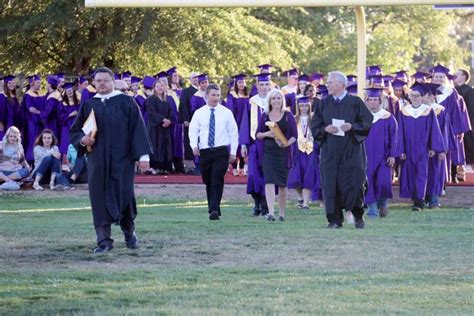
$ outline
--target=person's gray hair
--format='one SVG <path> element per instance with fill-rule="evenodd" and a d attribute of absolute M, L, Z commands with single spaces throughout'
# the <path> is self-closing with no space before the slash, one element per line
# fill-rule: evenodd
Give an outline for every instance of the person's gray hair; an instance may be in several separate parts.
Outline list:
<path fill-rule="evenodd" d="M 331 75 L 332 76 L 336 79 L 335 80 L 343 84 L 345 88 L 346 86 L 347 88 L 348 80 L 346 76 L 343 72 L 339 71 L 328 72 L 328 79 Z"/>

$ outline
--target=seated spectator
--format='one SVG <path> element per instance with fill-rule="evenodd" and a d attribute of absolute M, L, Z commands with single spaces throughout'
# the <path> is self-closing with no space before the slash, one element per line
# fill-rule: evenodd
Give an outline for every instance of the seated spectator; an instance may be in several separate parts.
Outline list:
<path fill-rule="evenodd" d="M 42 191 L 43 187 L 39 184 L 46 184 L 49 178 L 50 190 L 61 190 L 65 188 L 63 184 L 55 185 L 56 176 L 60 173 L 61 163 L 60 158 L 62 158 L 57 145 L 58 141 L 51 129 L 45 129 L 38 137 L 35 142 L 34 152 L 35 166 L 33 173 L 34 182 L 33 187 L 35 190 Z"/>
<path fill-rule="evenodd" d="M 58 175 L 55 183 L 60 184 L 67 186 L 72 187 L 72 184 L 77 183 L 87 183 L 87 170 L 86 159 L 84 156 L 79 158 L 77 156 L 77 151 L 71 143 L 68 148 L 67 154 L 67 158 L 69 171 L 65 173 Z"/>
<path fill-rule="evenodd" d="M 19 129 L 12 125 L 6 132 L 0 144 L 0 182 L 3 182 L 0 188 L 4 190 L 20 190 L 20 185 L 16 182 L 28 177 L 30 168 L 25 158 L 21 137 Z"/>

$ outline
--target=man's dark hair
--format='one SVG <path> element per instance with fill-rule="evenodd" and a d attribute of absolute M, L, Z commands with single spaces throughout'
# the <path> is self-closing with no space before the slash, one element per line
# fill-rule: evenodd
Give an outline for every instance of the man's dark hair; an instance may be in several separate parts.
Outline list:
<path fill-rule="evenodd" d="M 221 91 L 221 87 L 220 89 L 219 85 L 211 83 L 207 86 L 205 94 L 208 95 L 209 95 L 210 91 L 212 90 L 216 90 L 220 92 Z"/>
<path fill-rule="evenodd" d="M 107 73 L 112 77 L 110 78 L 114 79 L 114 74 L 112 70 L 107 67 L 101 67 L 97 68 L 94 72 L 93 77 L 97 76 L 96 75 L 96 74 L 101 73 Z"/>
<path fill-rule="evenodd" d="M 462 72 L 466 79 L 466 85 L 470 80 L 470 74 L 467 70 L 463 68 L 459 68 L 458 71 Z"/>

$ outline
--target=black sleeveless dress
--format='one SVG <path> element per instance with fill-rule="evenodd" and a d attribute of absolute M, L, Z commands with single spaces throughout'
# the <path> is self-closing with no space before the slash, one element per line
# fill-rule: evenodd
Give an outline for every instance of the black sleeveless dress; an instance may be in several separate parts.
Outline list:
<path fill-rule="evenodd" d="M 279 147 L 273 138 L 266 137 L 264 140 L 264 150 L 262 168 L 264 176 L 265 184 L 274 184 L 281 187 L 285 187 L 287 186 L 289 170 L 287 166 L 287 149 Z M 280 121 L 276 122 L 283 134 L 286 135 L 288 127 L 287 117 L 287 113 L 285 113 Z M 266 125 L 263 132 L 266 132 L 270 130 Z M 267 115 L 266 115 L 265 122 L 271 121 Z"/>

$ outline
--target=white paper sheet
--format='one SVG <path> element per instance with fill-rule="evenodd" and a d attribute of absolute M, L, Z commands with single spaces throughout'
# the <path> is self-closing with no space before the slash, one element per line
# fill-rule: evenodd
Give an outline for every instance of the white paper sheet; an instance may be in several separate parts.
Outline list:
<path fill-rule="evenodd" d="M 345 121 L 344 120 L 336 119 L 332 119 L 332 125 L 338 128 L 338 131 L 332 135 L 341 136 L 345 136 L 345 132 L 341 130 L 341 125 L 345 123 Z"/>

